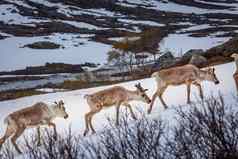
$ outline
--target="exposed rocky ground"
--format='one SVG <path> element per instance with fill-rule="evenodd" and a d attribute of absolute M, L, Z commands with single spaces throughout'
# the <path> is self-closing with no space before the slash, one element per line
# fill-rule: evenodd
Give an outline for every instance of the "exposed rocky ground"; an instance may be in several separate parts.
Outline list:
<path fill-rule="evenodd" d="M 159 28 L 168 34 L 177 31 L 181 33 L 187 33 L 191 36 L 201 37 L 222 32 L 221 34 L 214 36 L 237 36 L 237 26 L 238 22 L 237 11 L 238 2 L 234 0 L 232 1 L 222 1 L 218 0 L 206 1 L 161 0 L 152 0 L 136 1 L 128 0 L 124 1 L 116 0 L 100 0 L 96 1 L 84 0 L 80 1 L 72 0 L 42 0 L 38 1 L 34 0 L 22 0 L 18 1 L 8 0 L 2 0 L 0 3 L 1 8 L 0 31 L 11 35 L 18 36 L 32 37 L 49 35 L 55 33 L 67 33 L 88 34 L 92 34 L 91 38 L 92 40 L 111 44 L 112 42 L 107 38 L 115 37 L 134 36 L 138 35 L 140 31 L 150 28 Z M 181 31 L 181 27 L 186 28 L 187 27 L 206 24 L 208 28 L 198 28 L 193 30 Z M 184 12 L 179 12 L 179 10 L 173 10 L 173 5 L 177 5 L 177 7 L 185 6 Z M 24 17 L 24 21 L 20 22 L 21 19 L 17 19 L 12 16 Z"/>

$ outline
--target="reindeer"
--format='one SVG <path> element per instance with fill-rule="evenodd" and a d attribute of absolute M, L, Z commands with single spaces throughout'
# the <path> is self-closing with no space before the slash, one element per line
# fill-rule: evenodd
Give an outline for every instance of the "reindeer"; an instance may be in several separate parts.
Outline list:
<path fill-rule="evenodd" d="M 85 120 L 86 128 L 84 132 L 84 137 L 89 132 L 89 126 L 94 134 L 96 132 L 95 131 L 92 125 L 92 118 L 95 114 L 99 112 L 104 108 L 110 107 L 114 105 L 116 106 L 116 125 L 120 124 L 119 123 L 119 109 L 121 105 L 123 105 L 130 109 L 129 110 L 132 116 L 132 118 L 136 120 L 136 117 L 129 102 L 133 100 L 141 101 L 149 104 L 151 101 L 150 99 L 145 92 L 148 90 L 141 87 L 140 83 L 135 85 L 135 86 L 138 90 L 133 91 L 125 89 L 124 87 L 116 86 L 113 87 L 105 90 L 100 91 L 90 95 L 86 95 L 85 97 L 90 108 L 89 112 L 85 114 Z"/>
<path fill-rule="evenodd" d="M 236 71 L 233 75 L 233 79 L 234 78 L 237 90 L 238 93 L 238 54 L 236 53 L 234 53 L 230 56 L 233 58 L 234 58 L 236 66 Z"/>
<path fill-rule="evenodd" d="M 187 64 L 187 65 L 171 68 L 152 73 L 152 77 L 155 77 L 157 84 L 157 90 L 152 97 L 152 100 L 150 106 L 148 110 L 148 114 L 150 114 L 152 109 L 152 107 L 157 96 L 158 96 L 165 109 L 167 108 L 167 106 L 164 101 L 162 97 L 163 94 L 166 89 L 169 85 L 177 85 L 186 84 L 187 86 L 187 102 L 189 105 L 190 101 L 190 94 L 191 84 L 195 85 L 199 90 L 201 99 L 203 99 L 203 93 L 202 88 L 200 83 L 203 81 L 211 81 L 215 83 L 215 84 L 219 84 L 219 80 L 217 78 L 215 74 L 215 69 L 213 68 L 209 68 L 206 70 L 201 70 L 195 66 L 190 64 Z"/>
<path fill-rule="evenodd" d="M 41 125 L 45 125 L 52 126 L 54 129 L 54 137 L 56 141 L 57 139 L 56 125 L 52 122 L 53 119 L 57 117 L 68 118 L 68 114 L 66 113 L 63 101 L 62 100 L 54 103 L 56 104 L 49 106 L 43 102 L 39 102 L 30 107 L 19 110 L 10 114 L 6 117 L 4 121 L 7 125 L 6 131 L 4 136 L 0 139 L 0 148 L 5 141 L 5 140 L 12 136 L 11 141 L 18 153 L 22 153 L 16 143 L 17 138 L 21 136 L 25 129 L 31 127 L 37 127 L 38 139 L 38 147 L 41 143 L 40 142 L 41 139 L 40 134 L 40 127 Z"/>

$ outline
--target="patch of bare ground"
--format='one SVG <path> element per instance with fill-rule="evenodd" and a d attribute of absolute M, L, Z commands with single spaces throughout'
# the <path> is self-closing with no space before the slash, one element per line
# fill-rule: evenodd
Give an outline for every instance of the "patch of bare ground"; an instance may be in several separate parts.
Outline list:
<path fill-rule="evenodd" d="M 4 91 L 0 92 L 0 101 L 11 100 L 11 99 L 15 99 L 23 97 L 37 95 L 46 93 L 44 92 L 38 91 L 31 89 L 26 89 L 24 90 L 16 90 Z"/>
<path fill-rule="evenodd" d="M 235 7 L 229 6 L 219 5 L 213 4 L 203 3 L 198 1 L 192 0 L 186 0 L 188 1 L 184 0 L 168 0 L 170 1 L 178 4 L 191 6 L 199 8 L 208 9 L 230 9 Z"/>

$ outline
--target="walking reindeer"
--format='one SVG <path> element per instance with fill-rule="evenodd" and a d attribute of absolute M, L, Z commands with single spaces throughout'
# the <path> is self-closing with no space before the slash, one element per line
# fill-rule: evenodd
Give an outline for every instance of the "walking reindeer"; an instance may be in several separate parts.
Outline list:
<path fill-rule="evenodd" d="M 233 58 L 234 58 L 236 66 L 236 71 L 233 75 L 233 79 L 234 78 L 237 90 L 238 93 L 238 54 L 236 53 L 234 53 L 230 56 Z"/>
<path fill-rule="evenodd" d="M 157 85 L 157 89 L 153 96 L 152 95 L 152 100 L 149 108 L 147 113 L 151 113 L 154 102 L 156 98 L 157 97 L 158 97 L 165 108 L 166 110 L 167 106 L 162 97 L 162 96 L 166 89 L 169 85 L 177 85 L 186 84 L 187 86 L 187 103 L 190 103 L 190 92 L 191 86 L 192 84 L 196 86 L 199 90 L 200 94 L 200 96 L 203 100 L 203 93 L 201 85 L 201 82 L 206 80 L 207 81 L 211 81 L 215 83 L 215 84 L 219 84 L 219 81 L 216 76 L 214 68 L 209 68 L 205 70 L 202 70 L 195 66 L 191 64 L 187 64 L 187 65 L 166 69 L 156 72 L 152 73 L 152 77 L 155 77 Z"/>
<path fill-rule="evenodd" d="M 6 131 L 4 136 L 0 139 L 0 148 L 5 141 L 5 140 L 11 137 L 11 141 L 13 145 L 18 152 L 18 153 L 22 153 L 18 146 L 17 147 L 16 141 L 22 134 L 26 128 L 35 127 L 37 127 L 38 137 L 38 145 L 40 145 L 40 139 L 41 141 L 40 132 L 40 127 L 41 125 L 45 125 L 52 126 L 54 129 L 54 138 L 57 139 L 56 125 L 51 121 L 57 117 L 68 118 L 68 114 L 66 113 L 63 101 L 62 100 L 60 101 L 55 103 L 54 105 L 50 106 L 42 102 L 39 102 L 30 107 L 19 110 L 10 114 L 6 117 L 4 121 L 7 125 Z"/>
<path fill-rule="evenodd" d="M 110 107 L 114 105 L 116 106 L 116 123 L 118 126 L 119 122 L 119 109 L 121 105 L 128 107 L 133 119 L 136 119 L 136 117 L 129 102 L 133 100 L 141 101 L 149 104 L 151 101 L 146 92 L 148 90 L 141 87 L 140 83 L 135 85 L 136 89 L 135 91 L 128 90 L 123 87 L 119 86 L 115 86 L 111 88 L 104 90 L 100 91 L 90 95 L 86 95 L 85 97 L 90 108 L 89 112 L 85 114 L 85 120 L 86 128 L 84 132 L 84 137 L 88 132 L 90 127 L 93 133 L 95 133 L 95 131 L 92 124 L 92 118 L 95 114 L 99 112 L 104 108 Z"/>

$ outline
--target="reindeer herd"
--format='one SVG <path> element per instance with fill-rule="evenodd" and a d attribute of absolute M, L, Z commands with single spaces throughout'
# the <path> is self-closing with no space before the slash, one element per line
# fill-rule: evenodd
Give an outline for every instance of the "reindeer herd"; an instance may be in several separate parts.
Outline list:
<path fill-rule="evenodd" d="M 166 89 L 170 85 L 177 85 L 186 84 L 187 88 L 187 103 L 190 103 L 190 90 L 192 84 L 196 86 L 199 90 L 201 99 L 203 99 L 203 93 L 201 85 L 201 81 L 210 81 L 219 84 L 219 80 L 217 78 L 215 74 L 215 69 L 211 68 L 204 70 L 202 70 L 193 65 L 189 64 L 182 66 L 161 70 L 152 74 L 152 77 L 155 77 L 157 85 L 157 91 L 152 95 L 152 101 L 146 93 L 147 89 L 143 88 L 140 83 L 135 85 L 136 90 L 132 91 L 120 86 L 116 86 L 85 96 L 85 98 L 90 108 L 89 112 L 85 114 L 85 124 L 86 128 L 83 134 L 85 136 L 91 128 L 92 133 L 95 133 L 95 129 L 93 128 L 92 121 L 93 116 L 98 113 L 104 108 L 115 106 L 116 108 L 116 125 L 120 124 L 119 123 L 119 112 L 120 106 L 124 106 L 128 108 L 131 115 L 133 119 L 137 119 L 133 111 L 132 106 L 128 103 L 131 101 L 141 101 L 150 104 L 148 111 L 148 114 L 151 113 L 154 102 L 158 96 L 165 109 L 168 108 L 162 96 Z M 23 109 L 17 111 L 10 114 L 6 117 L 4 121 L 7 125 L 6 131 L 4 135 L 0 140 L 0 147 L 11 136 L 11 141 L 17 152 L 22 153 L 16 143 L 17 138 L 23 133 L 26 128 L 35 127 L 37 128 L 38 136 L 38 145 L 42 144 L 41 143 L 40 126 L 47 125 L 53 127 L 54 131 L 54 135 L 55 141 L 57 138 L 56 125 L 52 121 L 57 117 L 65 118 L 65 120 L 69 116 L 66 111 L 63 101 L 56 102 L 52 105 L 48 105 L 42 102 L 37 103 L 30 107 Z"/>

